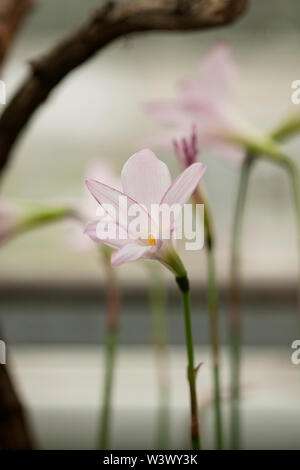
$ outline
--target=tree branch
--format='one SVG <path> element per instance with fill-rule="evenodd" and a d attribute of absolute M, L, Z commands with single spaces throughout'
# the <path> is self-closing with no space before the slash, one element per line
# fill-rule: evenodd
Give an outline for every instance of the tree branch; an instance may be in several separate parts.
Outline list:
<path fill-rule="evenodd" d="M 109 2 L 94 12 L 89 21 L 63 41 L 51 51 L 39 59 L 31 62 L 31 72 L 4 111 L 0 120 L 0 172 L 4 169 L 11 151 L 19 136 L 36 110 L 46 99 L 53 88 L 71 71 L 113 40 L 132 33 L 154 30 L 167 31 L 188 31 L 220 26 L 234 21 L 246 8 L 248 0 L 133 0 L 123 3 Z"/>
<path fill-rule="evenodd" d="M 31 8 L 33 4 L 33 0 L 1 0 L 0 5 L 0 70 L 2 69 L 7 53 L 15 36 L 25 17 Z"/>
<path fill-rule="evenodd" d="M 28 428 L 26 419 L 21 402 L 14 387 L 13 382 L 10 376 L 8 366 L 0 365 L 0 450 L 28 450 L 33 448 L 32 437 Z M 33 4 L 33 0 L 0 0 L 0 74 L 2 71 L 7 54 L 18 31 L 22 23 Z"/>
<path fill-rule="evenodd" d="M 17 395 L 6 366 L 4 365 L 0 365 L 0 450 L 32 450 L 32 439 L 26 424 L 26 420 L 22 405 Z"/>

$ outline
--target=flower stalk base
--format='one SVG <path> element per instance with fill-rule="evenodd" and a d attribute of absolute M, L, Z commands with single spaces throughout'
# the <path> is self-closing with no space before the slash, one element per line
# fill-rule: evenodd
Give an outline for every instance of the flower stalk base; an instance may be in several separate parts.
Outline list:
<path fill-rule="evenodd" d="M 176 281 L 182 295 L 184 310 L 184 316 L 186 340 L 186 344 L 188 363 L 187 374 L 190 392 L 190 402 L 191 424 L 190 428 L 192 448 L 193 450 L 197 450 L 201 449 L 200 438 L 197 397 L 196 390 L 196 377 L 197 369 L 195 369 L 194 360 L 194 352 L 190 308 L 189 281 L 187 275 L 176 277 Z"/>

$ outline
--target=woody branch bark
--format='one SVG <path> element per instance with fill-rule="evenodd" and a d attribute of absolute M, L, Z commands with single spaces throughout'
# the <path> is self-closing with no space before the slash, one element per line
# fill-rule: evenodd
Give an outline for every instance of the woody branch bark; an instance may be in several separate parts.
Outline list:
<path fill-rule="evenodd" d="M 16 34 L 22 23 L 27 14 L 33 5 L 33 0 L 1 0 L 0 5 L 0 72 L 2 68 L 8 51 L 14 39 Z"/>
<path fill-rule="evenodd" d="M 31 72 L 14 96 L 3 113 L 0 122 L 0 173 L 7 164 L 12 149 L 21 133 L 38 107 L 44 102 L 54 87 L 72 70 L 90 58 L 98 51 L 116 39 L 133 33 L 151 31 L 187 31 L 205 29 L 220 26 L 232 22 L 242 14 L 248 4 L 248 0 L 151 0 L 131 0 L 125 3 L 110 2 L 95 11 L 87 22 L 42 57 L 31 62 Z"/>
<path fill-rule="evenodd" d="M 29 450 L 33 448 L 32 439 L 27 424 L 22 405 L 19 399 L 10 377 L 8 369 L 6 365 L 0 365 L 0 450 Z"/>
<path fill-rule="evenodd" d="M 32 448 L 32 439 L 29 431 L 21 402 L 14 387 L 7 365 L 0 365 L 0 450 L 28 450 Z M 0 0 L 0 75 L 2 72 L 5 60 L 16 34 L 21 26 L 23 21 L 33 5 L 33 0 Z"/>

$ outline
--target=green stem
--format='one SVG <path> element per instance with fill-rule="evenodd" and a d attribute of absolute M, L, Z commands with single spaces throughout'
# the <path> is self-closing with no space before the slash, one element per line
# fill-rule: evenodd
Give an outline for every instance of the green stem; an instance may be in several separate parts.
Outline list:
<path fill-rule="evenodd" d="M 289 170 L 293 195 L 295 212 L 297 228 L 297 233 L 298 243 L 300 246 L 300 183 L 299 172 L 297 168 L 293 165 L 292 165 Z"/>
<path fill-rule="evenodd" d="M 223 450 L 223 436 L 221 398 L 220 373 L 220 363 L 219 340 L 218 315 L 218 309 L 217 290 L 215 272 L 215 267 L 214 254 L 212 249 L 209 249 L 207 253 L 208 261 L 208 278 L 209 276 L 208 285 L 208 302 L 210 314 L 210 326 L 212 350 L 213 362 L 214 390 L 215 416 L 216 440 L 216 446 L 218 450 Z"/>
<path fill-rule="evenodd" d="M 191 436 L 192 450 L 201 450 L 200 439 L 197 398 L 196 389 L 196 371 L 194 363 L 194 351 L 191 320 L 189 288 L 189 282 L 186 274 L 180 277 L 176 277 L 176 281 L 182 294 L 184 310 L 184 316 L 186 340 L 186 344 L 188 363 L 187 373 L 190 392 L 190 402 L 191 424 L 190 430 Z"/>
<path fill-rule="evenodd" d="M 25 230 L 29 230 L 33 228 L 53 222 L 68 217 L 72 217 L 77 218 L 76 212 L 69 207 L 47 207 L 43 208 L 34 210 L 24 223 L 22 228 Z"/>
<path fill-rule="evenodd" d="M 239 184 L 233 223 L 230 269 L 230 302 L 229 327 L 231 350 L 231 427 L 230 431 L 231 449 L 240 449 L 241 434 L 240 419 L 240 370 L 241 348 L 241 299 L 239 255 L 241 236 L 242 223 L 245 206 L 250 173 L 253 161 L 253 155 L 249 153 L 244 161 L 241 172 Z"/>
<path fill-rule="evenodd" d="M 287 170 L 290 181 L 292 192 L 296 220 L 297 230 L 298 243 L 300 243 L 300 189 L 299 174 L 298 170 L 296 166 L 293 162 L 288 156 L 282 155 L 280 161 L 277 162 Z"/>
<path fill-rule="evenodd" d="M 118 342 L 119 322 L 119 298 L 117 285 L 114 270 L 111 265 L 110 260 L 110 256 L 107 251 L 103 251 L 107 275 L 108 284 L 107 289 L 107 330 L 106 334 L 105 367 L 103 402 L 100 423 L 99 446 L 100 449 L 104 450 L 108 448 L 110 428 L 111 414 L 112 402 L 111 404 L 116 354 L 116 350 Z M 108 248 L 103 245 L 100 247 Z"/>
<path fill-rule="evenodd" d="M 300 121 L 299 116 L 290 119 L 277 128 L 270 136 L 261 140 L 237 139 L 241 144 L 248 148 L 248 155 L 243 165 L 239 186 L 237 203 L 234 218 L 231 258 L 231 303 L 230 322 L 231 356 L 231 444 L 232 448 L 239 448 L 240 444 L 240 418 L 239 414 L 240 376 L 240 357 L 241 335 L 241 306 L 239 276 L 239 249 L 241 234 L 242 219 L 245 206 L 246 195 L 249 179 L 249 175 L 253 160 L 259 158 L 267 159 L 271 163 L 282 166 L 288 171 L 293 196 L 297 229 L 298 237 L 298 243 L 300 248 L 300 194 L 298 170 L 289 157 L 285 155 L 277 144 L 277 140 L 283 140 L 297 132 L 300 127 Z M 299 311 L 299 321 L 300 319 L 300 280 L 299 283 L 299 291 L 298 295 Z"/>
<path fill-rule="evenodd" d="M 296 220 L 297 232 L 298 244 L 300 244 L 300 183 L 299 172 L 296 166 L 290 158 L 286 157 L 286 160 L 284 164 L 288 173 L 290 180 L 294 205 L 295 216 Z"/>
<path fill-rule="evenodd" d="M 152 325 L 153 339 L 156 351 L 159 400 L 157 426 L 157 449 L 168 449 L 169 445 L 170 421 L 170 411 L 169 407 L 170 397 L 170 384 L 167 342 L 166 294 L 166 287 L 161 275 L 160 270 L 155 264 L 148 264 L 149 268 L 151 265 L 150 276 L 150 301 Z"/>
<path fill-rule="evenodd" d="M 283 121 L 272 131 L 271 136 L 275 141 L 281 141 L 285 139 L 294 135 L 298 134 L 300 129 L 300 115 L 299 113 L 294 115 L 289 116 L 286 120 Z"/>
<path fill-rule="evenodd" d="M 298 247 L 299 253 L 298 257 L 300 266 L 300 210 L 299 177 L 299 173 L 297 168 L 288 157 L 288 170 L 290 177 L 294 202 L 296 220 L 298 237 Z M 281 141 L 293 136 L 294 135 L 299 133 L 300 127 L 300 117 L 299 112 L 298 114 L 291 116 L 283 122 L 271 133 L 271 137 L 276 141 L 280 140 Z M 299 274 L 298 285 L 298 320 L 300 324 L 300 276 Z"/>
<path fill-rule="evenodd" d="M 288 174 L 290 181 L 291 188 L 294 205 L 294 210 L 296 222 L 297 235 L 298 241 L 298 246 L 300 249 L 300 181 L 298 169 L 294 163 L 291 158 L 281 151 L 281 149 L 277 146 L 276 152 L 277 152 L 275 159 L 272 154 L 264 154 L 261 158 L 267 159 L 269 162 L 274 163 L 280 166 L 286 170 Z M 298 284 L 298 317 L 300 322 L 300 278 Z M 281 136 L 282 138 L 286 138 L 287 134 L 282 133 Z"/>
<path fill-rule="evenodd" d="M 290 175 L 294 203 L 296 220 L 298 245 L 298 263 L 300 266 L 300 181 L 298 169 L 293 165 L 292 165 L 289 171 Z M 298 322 L 300 325 L 300 277 L 299 275 L 298 280 Z"/>
<path fill-rule="evenodd" d="M 55 206 L 53 207 L 49 206 L 41 207 L 24 207 L 24 213 L 12 228 L 9 229 L 6 233 L 2 234 L 1 244 L 3 241 L 7 242 L 18 236 L 30 231 L 34 229 L 50 223 L 56 222 L 68 217 L 72 217 L 78 220 L 78 215 L 76 211 L 73 210 L 69 207 L 59 207 Z"/>
<path fill-rule="evenodd" d="M 100 432 L 99 443 L 99 449 L 104 450 L 108 449 L 109 433 L 110 429 L 111 407 L 111 399 L 113 383 L 113 376 L 115 361 L 115 356 L 116 348 L 118 337 L 117 331 L 108 329 L 106 339 L 106 357 L 105 370 L 104 389 L 104 393 L 102 409 Z"/>
<path fill-rule="evenodd" d="M 294 206 L 294 210 L 296 222 L 297 237 L 297 241 L 299 253 L 298 255 L 300 263 L 300 183 L 299 172 L 296 166 L 291 159 L 287 156 L 283 156 L 280 163 L 287 171 L 290 181 Z M 298 320 L 300 323 L 300 277 L 298 280 Z"/>
<path fill-rule="evenodd" d="M 213 226 L 210 208 L 206 199 L 202 188 L 198 187 L 194 194 L 194 199 L 196 203 L 201 203 L 205 205 L 204 216 L 205 236 L 207 256 L 207 275 L 208 279 L 207 290 L 208 307 L 210 319 L 210 330 L 212 354 L 213 366 L 214 394 L 216 447 L 219 450 L 223 449 L 223 432 L 222 417 L 221 398 L 220 375 L 219 327 L 218 308 L 218 295 L 216 278 L 214 252 L 214 245 Z"/>

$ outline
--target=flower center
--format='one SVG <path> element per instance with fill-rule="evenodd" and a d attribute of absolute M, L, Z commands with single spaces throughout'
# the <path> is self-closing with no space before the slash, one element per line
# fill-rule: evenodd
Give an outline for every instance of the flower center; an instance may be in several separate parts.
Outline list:
<path fill-rule="evenodd" d="M 148 238 L 148 241 L 149 245 L 154 246 L 156 246 L 157 242 L 156 244 L 156 239 L 154 238 L 152 234 L 150 234 Z"/>

